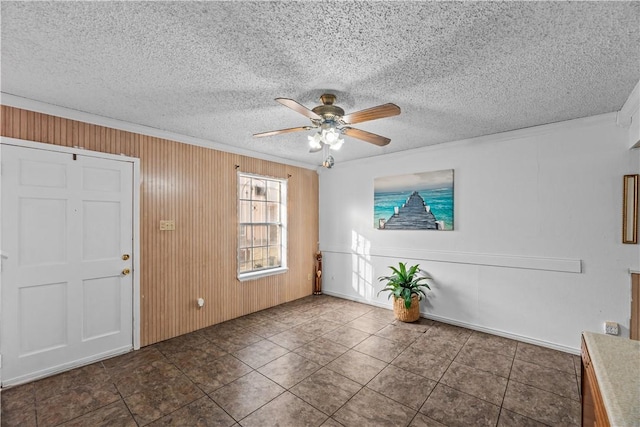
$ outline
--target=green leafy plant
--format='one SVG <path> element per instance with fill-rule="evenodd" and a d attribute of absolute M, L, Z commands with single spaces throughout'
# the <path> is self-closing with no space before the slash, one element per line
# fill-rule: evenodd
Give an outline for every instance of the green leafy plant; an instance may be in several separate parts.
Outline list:
<path fill-rule="evenodd" d="M 391 266 L 388 267 L 393 271 L 392 275 L 379 277 L 378 281 L 386 281 L 386 286 L 378 292 L 378 296 L 383 291 L 389 291 L 388 299 L 393 295 L 396 298 L 403 298 L 406 309 L 410 308 L 412 296 L 417 295 L 419 300 L 426 298 L 426 294 L 422 288 L 431 289 L 425 281 L 432 278 L 419 269 L 419 265 L 414 265 L 407 269 L 406 263 L 400 262 L 398 268 Z M 419 276 L 418 273 L 424 273 Z"/>

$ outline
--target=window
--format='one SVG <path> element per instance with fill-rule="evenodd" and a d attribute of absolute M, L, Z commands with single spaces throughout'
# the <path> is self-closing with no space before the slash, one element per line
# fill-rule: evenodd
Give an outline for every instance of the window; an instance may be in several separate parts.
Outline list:
<path fill-rule="evenodd" d="M 242 173 L 238 173 L 238 277 L 241 281 L 286 271 L 286 216 L 287 180 Z"/>

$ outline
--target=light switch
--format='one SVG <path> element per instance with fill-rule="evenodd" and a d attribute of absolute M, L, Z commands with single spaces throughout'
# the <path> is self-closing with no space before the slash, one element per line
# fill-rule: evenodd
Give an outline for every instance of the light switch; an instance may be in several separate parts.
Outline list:
<path fill-rule="evenodd" d="M 175 220 L 160 220 L 160 230 L 163 231 L 174 231 L 175 229 Z"/>

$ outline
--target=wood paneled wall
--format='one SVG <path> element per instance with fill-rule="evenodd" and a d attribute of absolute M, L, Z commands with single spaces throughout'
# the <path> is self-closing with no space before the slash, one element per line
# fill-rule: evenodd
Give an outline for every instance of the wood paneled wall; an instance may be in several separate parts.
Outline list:
<path fill-rule="evenodd" d="M 114 154 L 124 154 L 141 159 L 141 311 L 141 344 L 147 345 L 311 294 L 313 283 L 307 278 L 314 270 L 314 257 L 318 240 L 318 176 L 315 171 L 109 128 L 10 107 L 2 106 L 1 136 L 66 146 L 77 146 L 90 150 Z M 288 273 L 240 283 L 236 278 L 237 229 L 236 164 L 240 171 L 288 179 Z M 175 219 L 176 231 L 159 231 L 159 221 Z M 200 297 L 205 298 L 205 306 L 198 310 L 196 300 Z"/>

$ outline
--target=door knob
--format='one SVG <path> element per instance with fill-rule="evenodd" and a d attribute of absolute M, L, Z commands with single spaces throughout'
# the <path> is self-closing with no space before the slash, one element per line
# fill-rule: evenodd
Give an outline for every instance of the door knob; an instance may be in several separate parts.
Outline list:
<path fill-rule="evenodd" d="M 122 270 L 122 274 L 125 275 L 131 274 L 130 273 L 130 269 L 128 268 L 126 268 Z"/>
<path fill-rule="evenodd" d="M 122 260 L 128 260 L 130 257 L 130 255 L 128 254 L 123 254 L 122 256 Z"/>

